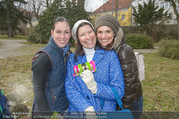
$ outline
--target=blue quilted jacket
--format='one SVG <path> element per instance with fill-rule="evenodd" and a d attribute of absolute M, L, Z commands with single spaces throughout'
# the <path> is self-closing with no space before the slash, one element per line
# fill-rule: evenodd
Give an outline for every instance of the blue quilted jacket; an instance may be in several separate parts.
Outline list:
<path fill-rule="evenodd" d="M 47 53 L 50 58 L 52 66 L 50 71 L 49 72 L 48 76 L 48 80 L 46 83 L 45 92 L 49 107 L 51 111 L 56 111 L 58 112 L 66 110 L 68 107 L 68 101 L 65 92 L 65 82 L 66 74 L 65 76 L 66 70 L 66 64 L 64 59 L 68 60 L 67 59 L 67 53 L 64 57 L 63 54 L 63 50 L 57 46 L 53 38 L 54 37 L 51 37 L 48 44 L 38 52 L 43 52 Z M 33 108 L 33 112 L 38 112 L 39 110 L 39 109 L 36 102 L 34 102 Z"/>
<path fill-rule="evenodd" d="M 82 64 L 87 62 L 86 55 L 77 57 L 77 62 L 74 61 L 74 54 L 70 54 L 68 62 L 67 67 L 67 74 L 65 83 L 66 93 L 67 97 L 69 101 L 69 111 L 85 111 L 86 107 L 93 106 L 96 112 L 97 111 L 115 111 L 116 109 L 116 104 L 115 97 L 110 87 L 115 87 L 119 94 L 120 98 L 122 98 L 124 94 L 124 82 L 123 75 L 118 57 L 114 51 L 107 51 L 101 49 L 97 50 L 96 49 L 94 56 L 92 60 L 95 62 L 97 71 L 93 73 L 95 81 L 96 81 L 97 85 L 97 93 L 93 94 L 87 87 L 80 76 L 74 77 L 73 76 L 74 73 L 73 68 L 74 65 Z M 105 101 L 104 102 L 103 109 L 100 108 L 101 100 Z"/>

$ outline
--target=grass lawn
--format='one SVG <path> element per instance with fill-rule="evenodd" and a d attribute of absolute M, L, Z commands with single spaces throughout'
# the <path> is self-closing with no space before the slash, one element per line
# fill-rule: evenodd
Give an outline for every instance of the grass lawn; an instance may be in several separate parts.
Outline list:
<path fill-rule="evenodd" d="M 11 39 L 16 40 L 23 40 L 27 39 L 28 36 L 17 36 L 11 37 L 11 38 L 6 35 L 0 35 L 0 39 L 9 39 L 13 40 Z"/>
<path fill-rule="evenodd" d="M 179 111 L 179 105 L 178 107 L 179 97 L 178 93 L 179 91 L 179 60 L 174 60 L 162 57 L 161 57 L 156 53 L 143 53 L 145 56 L 145 60 L 144 58 L 145 64 L 146 78 L 142 83 L 143 90 L 144 104 L 144 111 Z M 32 72 L 31 71 L 31 63 L 33 55 L 25 55 L 23 56 L 14 57 L 8 58 L 0 59 L 0 89 L 4 91 L 4 94 L 8 96 L 10 101 L 11 100 L 15 100 L 16 104 L 20 104 L 18 103 L 24 104 L 31 110 L 32 105 L 33 101 L 33 89 L 31 77 Z M 31 46 L 21 49 L 22 50 L 32 52 L 33 52 L 33 54 L 42 47 L 44 46 L 42 45 L 29 45 Z M 74 47 L 73 50 L 74 52 Z"/>
<path fill-rule="evenodd" d="M 172 60 L 167 58 L 161 57 L 156 53 L 144 53 L 145 57 L 145 73 L 146 79 L 143 81 L 142 81 L 144 100 L 144 111 L 179 111 L 179 105 L 178 107 L 179 97 L 178 93 L 179 91 L 179 60 Z"/>

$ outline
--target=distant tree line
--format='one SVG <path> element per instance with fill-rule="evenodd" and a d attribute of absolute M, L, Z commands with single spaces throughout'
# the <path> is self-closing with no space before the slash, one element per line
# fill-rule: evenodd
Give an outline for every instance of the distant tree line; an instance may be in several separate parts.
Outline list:
<path fill-rule="evenodd" d="M 54 19 L 59 16 L 63 16 L 67 18 L 71 21 L 71 27 L 77 20 L 81 19 L 85 19 L 90 20 L 88 15 L 84 8 L 85 2 L 88 2 L 85 0 L 33 0 L 1 0 L 0 3 L 0 30 L 7 31 L 7 35 L 10 37 L 14 37 L 14 32 L 18 31 L 21 32 L 22 30 L 20 26 L 22 25 L 20 24 L 25 24 L 29 23 L 31 29 L 30 34 L 35 39 L 31 40 L 29 39 L 30 43 L 32 41 L 36 43 L 38 42 L 42 43 L 46 43 L 48 40 L 50 36 L 50 30 Z M 149 2 L 148 3 L 144 3 L 144 6 L 138 4 L 138 9 L 137 11 L 134 7 L 133 9 L 134 11 L 133 16 L 135 17 L 135 21 L 138 26 L 142 29 L 142 31 L 146 33 L 150 31 L 155 35 L 155 28 L 156 24 L 164 23 L 164 21 L 170 17 L 166 11 L 164 14 L 164 8 L 162 8 L 158 9 L 158 6 L 155 6 L 155 1 L 153 0 L 149 0 Z M 164 0 L 169 2 L 173 7 L 174 12 L 177 17 L 176 16 L 177 24 L 177 39 L 179 39 L 179 14 L 177 8 L 177 4 L 179 4 L 179 0 Z M 36 18 L 38 22 L 38 25 L 34 28 L 33 29 L 32 22 L 32 18 Z M 114 9 L 116 12 L 117 10 Z"/>
<path fill-rule="evenodd" d="M 1 0 L 0 3 L 0 30 L 5 31 L 7 31 L 7 35 L 10 37 L 14 37 L 14 32 L 18 31 L 20 32 L 23 30 L 20 28 L 21 24 L 25 24 L 29 23 L 30 27 L 33 28 L 32 23 L 32 18 L 36 18 L 38 22 L 38 25 L 33 29 L 38 37 L 36 42 L 46 43 L 49 38 L 50 34 L 50 30 L 54 19 L 59 16 L 63 16 L 69 19 L 72 25 L 78 20 L 81 19 L 88 19 L 89 21 L 89 17 L 84 8 L 84 6 L 85 0 L 78 0 L 78 3 L 74 0 L 46 0 Z"/>

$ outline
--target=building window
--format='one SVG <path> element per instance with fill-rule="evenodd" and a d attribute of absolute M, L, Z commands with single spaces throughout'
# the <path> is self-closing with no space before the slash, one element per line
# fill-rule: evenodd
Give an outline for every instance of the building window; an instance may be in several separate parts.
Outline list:
<path fill-rule="evenodd" d="M 156 4 L 154 5 L 159 7 L 159 3 L 154 3 Z"/>
<path fill-rule="evenodd" d="M 121 20 L 125 20 L 125 14 L 123 14 L 122 13 Z"/>
<path fill-rule="evenodd" d="M 171 16 L 172 17 L 173 16 L 172 13 L 168 13 L 170 17 Z"/>
<path fill-rule="evenodd" d="M 160 7 L 161 9 L 162 7 L 163 9 L 165 2 L 161 2 Z"/>
<path fill-rule="evenodd" d="M 165 2 L 164 6 L 166 10 L 168 7 L 169 9 L 169 2 Z"/>
<path fill-rule="evenodd" d="M 171 6 L 170 2 L 168 2 L 169 8 L 171 8 Z"/>
<path fill-rule="evenodd" d="M 166 24 L 170 24 L 170 21 L 168 20 L 167 19 Z"/>
<path fill-rule="evenodd" d="M 179 14 L 179 6 L 176 6 L 176 9 Z"/>

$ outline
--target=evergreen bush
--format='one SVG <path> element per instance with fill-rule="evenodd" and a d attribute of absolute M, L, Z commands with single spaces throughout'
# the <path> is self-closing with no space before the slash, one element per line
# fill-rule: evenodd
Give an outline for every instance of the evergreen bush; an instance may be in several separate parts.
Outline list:
<path fill-rule="evenodd" d="M 153 42 L 151 38 L 146 35 L 140 34 L 128 34 L 126 35 L 127 41 L 125 42 L 133 48 L 136 49 L 146 49 L 153 48 Z"/>
<path fill-rule="evenodd" d="M 179 59 L 179 40 L 162 40 L 159 44 L 160 47 L 158 52 L 160 56 L 169 58 L 174 59 Z"/>
<path fill-rule="evenodd" d="M 28 33 L 28 37 L 27 40 L 28 42 L 38 44 L 36 43 L 41 43 L 40 40 L 40 38 L 35 28 L 31 29 Z"/>

